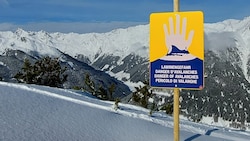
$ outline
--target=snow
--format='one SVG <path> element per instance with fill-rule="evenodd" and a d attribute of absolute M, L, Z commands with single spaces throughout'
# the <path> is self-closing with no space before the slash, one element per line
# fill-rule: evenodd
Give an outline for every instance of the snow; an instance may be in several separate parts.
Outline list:
<path fill-rule="evenodd" d="M 120 56 L 122 58 L 132 53 L 144 57 L 148 57 L 148 43 L 149 45 L 148 34 L 149 34 L 148 25 L 138 25 L 138 26 L 126 28 L 127 29 L 116 29 L 112 31 L 105 33 L 88 33 L 84 34 L 72 33 L 65 34 L 63 33 L 48 33 L 44 31 L 34 32 L 30 31 L 26 31 L 19 29 L 14 32 L 7 31 L 3 32 L 0 32 L 0 43 L 1 47 L 0 49 L 0 53 L 4 53 L 6 48 L 11 49 L 18 49 L 28 53 L 31 51 L 38 52 L 43 55 L 50 54 L 48 55 L 60 56 L 60 51 L 66 53 L 74 57 L 80 54 L 83 54 L 89 57 L 90 61 L 92 62 L 97 59 L 94 55 L 98 53 L 103 55 L 108 54 L 112 54 L 116 56 Z"/>
<path fill-rule="evenodd" d="M 0 65 L 5 66 L 7 65 L 2 62 L 0 62 Z"/>
<path fill-rule="evenodd" d="M 212 50 L 216 52 L 220 51 L 224 51 L 228 48 L 236 47 L 239 51 L 239 55 L 242 63 L 242 69 L 245 76 L 250 83 L 250 79 L 247 73 L 247 66 L 250 53 L 250 47 L 249 49 L 250 41 L 250 17 L 247 17 L 242 20 L 239 20 L 229 19 L 221 22 L 209 24 L 205 24 L 205 32 L 207 37 L 205 39 L 205 43 L 206 49 L 208 49 Z"/>
<path fill-rule="evenodd" d="M 161 112 L 155 112 L 152 116 L 148 116 L 149 110 L 129 104 L 119 104 L 119 109 L 115 110 L 113 108 L 114 102 L 99 100 L 84 92 L 33 85 L 17 84 L 12 83 L 0 82 L 0 140 L 9 140 L 13 141 L 28 140 L 44 140 L 48 141 L 61 140 L 86 140 L 125 141 L 147 141 L 156 140 L 158 141 L 173 140 L 173 118 Z M 250 136 L 250 132 L 246 131 L 236 130 L 203 124 L 195 123 L 182 119 L 180 121 L 180 140 L 191 141 L 200 141 L 202 140 L 217 141 L 225 140 L 223 141 L 248 141 Z"/>
<path fill-rule="evenodd" d="M 57 33 L 58 37 L 56 41 L 54 42 L 54 46 L 60 50 L 62 50 L 72 56 L 75 56 L 79 54 L 83 54 L 89 57 L 90 61 L 93 62 L 99 58 L 95 58 L 95 53 L 105 55 L 109 54 L 112 55 L 119 56 L 123 58 L 132 53 L 134 53 L 141 56 L 145 57 L 149 56 L 147 52 L 145 52 L 145 47 L 147 47 L 149 43 L 148 42 L 148 37 L 149 31 L 144 28 L 149 26 L 147 25 L 138 25 L 140 26 L 130 27 L 126 29 L 116 29 L 112 31 L 105 33 L 93 33 L 81 34 L 73 33 L 67 34 Z M 56 36 L 56 34 L 51 34 L 52 38 Z M 140 48 L 135 49 L 135 46 Z"/>

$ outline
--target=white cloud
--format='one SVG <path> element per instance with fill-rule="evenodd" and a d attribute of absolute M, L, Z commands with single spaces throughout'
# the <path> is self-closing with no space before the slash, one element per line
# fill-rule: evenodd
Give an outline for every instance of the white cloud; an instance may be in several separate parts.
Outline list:
<path fill-rule="evenodd" d="M 211 33 L 205 34 L 205 49 L 209 50 L 224 51 L 228 48 L 231 48 L 236 46 L 235 39 L 235 33 L 231 32 L 213 32 Z"/>
<path fill-rule="evenodd" d="M 11 30 L 16 27 L 15 26 L 15 25 L 8 23 L 0 23 L 0 30 L 2 31 Z"/>
<path fill-rule="evenodd" d="M 140 25 L 142 24 L 146 24 L 148 23 L 140 22 L 106 22 L 96 23 L 98 22 L 91 23 L 71 22 L 67 23 L 57 22 L 46 22 L 44 23 L 30 23 L 22 25 L 20 23 L 20 25 L 8 23 L 4 23 L 0 24 L 0 30 L 3 31 L 14 31 L 18 28 L 21 28 L 25 30 L 32 31 L 38 31 L 43 30 L 49 32 L 55 32 L 70 33 L 68 32 L 82 33 L 97 32 L 99 33 L 111 31 L 111 30 L 119 28 L 126 28 L 130 26 Z"/>

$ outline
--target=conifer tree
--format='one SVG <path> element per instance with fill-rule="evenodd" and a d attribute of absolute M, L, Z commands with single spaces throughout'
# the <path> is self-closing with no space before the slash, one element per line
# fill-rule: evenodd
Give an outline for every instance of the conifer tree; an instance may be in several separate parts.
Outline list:
<path fill-rule="evenodd" d="M 133 95 L 132 99 L 141 106 L 145 108 L 149 107 L 148 106 L 148 100 L 151 96 L 152 97 L 153 94 L 151 90 L 150 89 L 148 81 L 145 81 L 144 84 L 144 86 L 135 87 L 136 91 L 132 93 L 134 94 Z"/>
<path fill-rule="evenodd" d="M 100 85 L 97 93 L 98 93 L 98 97 L 99 97 L 104 100 L 107 100 L 108 98 L 107 91 L 102 87 L 104 86 Z"/>
<path fill-rule="evenodd" d="M 114 83 L 113 83 L 109 86 L 111 87 L 108 87 L 109 96 L 109 100 L 113 100 L 114 99 L 113 96 L 113 92 L 114 92 L 116 87 Z"/>
<path fill-rule="evenodd" d="M 85 79 L 85 83 L 87 86 L 87 90 L 91 92 L 94 96 L 96 96 L 95 83 L 90 79 L 90 75 L 87 73 L 86 72 Z"/>
<path fill-rule="evenodd" d="M 20 82 L 28 83 L 29 84 L 33 84 L 44 85 L 54 87 L 62 87 L 62 85 L 66 80 L 67 82 L 67 75 L 62 74 L 66 71 L 66 68 L 62 68 L 60 65 L 59 60 L 56 58 L 53 59 L 47 56 L 48 57 L 45 57 L 40 60 L 36 61 L 34 65 L 31 64 L 28 59 L 25 59 L 24 64 L 22 68 L 22 72 L 18 72 L 14 77 L 15 78 Z"/>
<path fill-rule="evenodd" d="M 116 98 L 115 102 L 113 106 L 113 107 L 116 112 L 119 108 L 119 102 L 121 102 L 119 98 Z"/>
<path fill-rule="evenodd" d="M 23 81 L 29 84 L 33 83 L 34 82 L 33 77 L 34 79 L 34 73 L 33 75 L 32 67 L 33 67 L 28 59 L 25 59 L 23 68 L 22 69 L 24 73 L 23 76 Z"/>

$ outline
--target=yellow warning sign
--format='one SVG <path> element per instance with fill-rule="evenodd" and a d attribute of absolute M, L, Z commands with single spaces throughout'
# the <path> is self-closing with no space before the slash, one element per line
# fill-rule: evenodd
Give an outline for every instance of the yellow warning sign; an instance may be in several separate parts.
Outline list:
<path fill-rule="evenodd" d="M 204 86 L 203 81 L 204 44 L 204 24 L 203 13 L 200 11 L 190 11 L 186 12 L 180 12 L 158 13 L 152 13 L 150 16 L 150 48 L 149 52 L 150 70 L 150 86 L 160 87 L 183 88 L 189 88 L 202 89 Z"/>

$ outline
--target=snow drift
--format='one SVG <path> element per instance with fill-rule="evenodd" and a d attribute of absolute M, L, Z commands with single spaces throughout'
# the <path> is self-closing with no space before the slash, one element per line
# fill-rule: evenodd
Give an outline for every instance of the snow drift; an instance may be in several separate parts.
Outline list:
<path fill-rule="evenodd" d="M 9 140 L 13 141 L 30 140 L 45 140 L 49 141 L 60 140 L 84 140 L 99 141 L 97 140 L 118 141 L 116 140 L 125 141 L 148 141 L 155 140 L 159 141 L 168 140 L 173 140 L 173 118 L 160 112 L 154 113 L 152 117 L 148 116 L 149 110 L 126 104 L 120 104 L 118 110 L 116 111 L 112 109 L 113 102 L 101 101 L 92 97 L 88 93 L 33 85 L 24 85 L 0 82 L 0 140 Z M 227 141 L 231 140 L 238 141 L 245 141 L 249 140 L 250 132 L 234 130 L 212 126 L 193 123 L 185 120 L 181 120 L 180 131 L 180 139 L 187 141 L 200 140 L 219 141 L 223 140 Z"/>

